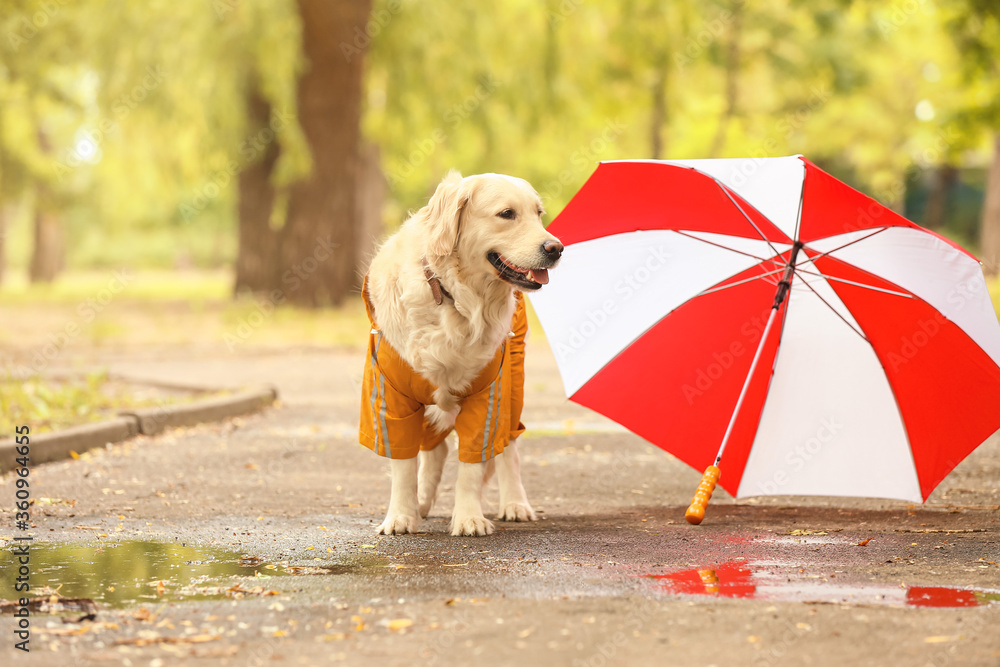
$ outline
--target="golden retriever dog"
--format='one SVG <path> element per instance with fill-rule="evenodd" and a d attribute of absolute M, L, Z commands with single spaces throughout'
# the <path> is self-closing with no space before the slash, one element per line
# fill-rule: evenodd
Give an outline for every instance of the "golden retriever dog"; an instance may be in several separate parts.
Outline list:
<path fill-rule="evenodd" d="M 504 391 L 523 391 L 523 374 L 510 373 L 486 379 L 489 391 L 484 425 L 466 399 L 480 378 L 498 369 L 513 336 L 512 323 L 522 292 L 540 289 L 548 280 L 547 270 L 557 264 L 564 247 L 542 224 L 543 207 L 539 196 L 527 181 L 506 175 L 486 174 L 464 177 L 453 171 L 440 183 L 427 205 L 411 216 L 377 251 L 366 278 L 366 298 L 373 327 L 366 369 L 367 394 L 362 397 L 362 443 L 390 459 L 391 493 L 387 514 L 377 531 L 382 534 L 413 533 L 434 504 L 449 446 L 432 434 L 445 434 L 458 426 L 460 450 L 451 535 L 489 535 L 494 529 L 482 510 L 482 489 L 495 467 L 499 488 L 499 520 L 531 521 L 536 519 L 521 482 L 516 442 L 512 439 L 493 457 L 491 428 L 499 428 L 500 396 Z M 483 442 L 481 459 L 468 461 L 462 428 L 475 418 Z M 415 404 L 412 398 L 399 396 L 399 385 L 414 386 L 425 380 L 429 397 L 413 410 L 419 423 L 407 423 L 407 413 Z M 421 378 L 412 382 L 395 378 L 386 368 L 388 353 L 396 354 L 397 364 Z M 409 434 L 409 442 L 400 442 L 399 433 Z M 366 418 L 370 427 L 367 442 L 365 435 Z M 486 387 L 477 395 L 488 396 Z"/>

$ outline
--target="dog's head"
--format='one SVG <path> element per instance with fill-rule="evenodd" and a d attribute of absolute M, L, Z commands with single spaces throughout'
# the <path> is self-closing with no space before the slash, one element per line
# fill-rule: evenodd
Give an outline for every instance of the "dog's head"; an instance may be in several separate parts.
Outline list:
<path fill-rule="evenodd" d="M 557 265 L 564 247 L 559 240 L 545 230 L 541 220 L 544 210 L 539 196 L 528 182 L 522 179 L 498 174 L 481 174 L 464 178 L 453 170 L 439 185 L 427 206 L 420 213 L 427 228 L 425 256 L 431 259 L 441 259 L 453 255 L 460 263 L 462 270 L 471 273 L 487 273 L 524 291 L 535 291 L 548 282 L 547 270 Z"/>

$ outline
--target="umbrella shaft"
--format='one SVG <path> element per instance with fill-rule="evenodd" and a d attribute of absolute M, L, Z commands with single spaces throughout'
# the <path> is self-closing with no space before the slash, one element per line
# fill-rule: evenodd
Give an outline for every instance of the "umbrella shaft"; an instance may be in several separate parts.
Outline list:
<path fill-rule="evenodd" d="M 737 418 L 740 412 L 750 384 L 755 372 L 776 316 L 791 286 L 791 279 L 794 272 L 796 257 L 803 244 L 801 241 L 796 241 L 792 248 L 789 262 L 782 279 L 779 283 L 778 290 L 763 333 L 753 358 L 751 365 L 732 415 L 716 458 L 714 465 L 718 466 L 722 458 L 731 435 Z"/>
<path fill-rule="evenodd" d="M 791 285 L 791 279 L 794 273 L 795 265 L 798 252 L 804 244 L 800 241 L 796 241 L 793 246 L 791 251 L 790 260 L 786 267 L 782 280 L 778 283 L 778 289 L 772 309 L 777 310 L 786 297 Z"/>
<path fill-rule="evenodd" d="M 763 333 L 754 356 L 746 379 L 733 412 L 715 461 L 715 466 L 719 465 L 745 398 L 752 378 L 755 372 L 761 356 L 765 342 L 768 337 L 779 309 L 777 306 L 771 310 Z"/>

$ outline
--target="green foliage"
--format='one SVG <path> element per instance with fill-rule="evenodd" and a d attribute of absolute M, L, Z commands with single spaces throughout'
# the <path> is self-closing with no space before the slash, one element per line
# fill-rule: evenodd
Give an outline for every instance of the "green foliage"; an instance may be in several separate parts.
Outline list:
<path fill-rule="evenodd" d="M 372 42 L 367 80 L 366 133 L 383 148 L 383 162 L 397 206 L 387 212 L 392 224 L 401 220 L 406 209 L 420 207 L 448 167 L 466 172 L 505 171 L 523 176 L 535 184 L 555 214 L 603 159 L 652 157 L 657 132 L 664 158 L 806 154 L 893 206 L 901 206 L 907 170 L 952 161 L 983 165 L 988 125 L 958 121 L 968 104 L 960 66 L 963 56 L 945 30 L 946 14 L 932 2 L 899 3 L 829 0 L 807 3 L 718 1 L 663 3 L 654 0 L 506 2 L 476 13 L 442 0 L 382 0 L 375 9 L 379 30 Z"/>

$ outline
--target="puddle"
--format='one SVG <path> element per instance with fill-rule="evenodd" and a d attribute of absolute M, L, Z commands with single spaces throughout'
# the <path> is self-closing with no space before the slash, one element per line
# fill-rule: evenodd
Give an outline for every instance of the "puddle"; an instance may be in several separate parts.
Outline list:
<path fill-rule="evenodd" d="M 950 608 L 1000 605 L 1000 592 L 973 588 L 912 586 L 907 588 L 870 582 L 847 581 L 848 575 L 837 576 L 804 574 L 785 565 L 738 561 L 702 568 L 694 568 L 659 574 L 648 574 L 643 577 L 656 581 L 661 591 L 672 595 L 733 598 L 791 602 Z"/>
<path fill-rule="evenodd" d="M 274 588 L 280 588 L 273 578 L 293 576 L 345 574 L 375 564 L 359 565 L 332 564 L 316 566 L 293 566 L 286 562 L 268 563 L 259 558 L 223 549 L 146 541 L 124 541 L 93 544 L 34 543 L 30 548 L 31 567 L 30 584 L 32 597 L 45 593 L 67 598 L 90 599 L 102 607 L 121 608 L 138 604 L 230 598 L 237 599 L 275 594 Z M 0 572 L 0 587 L 5 591 L 15 591 L 16 568 L 3 568 Z"/>

